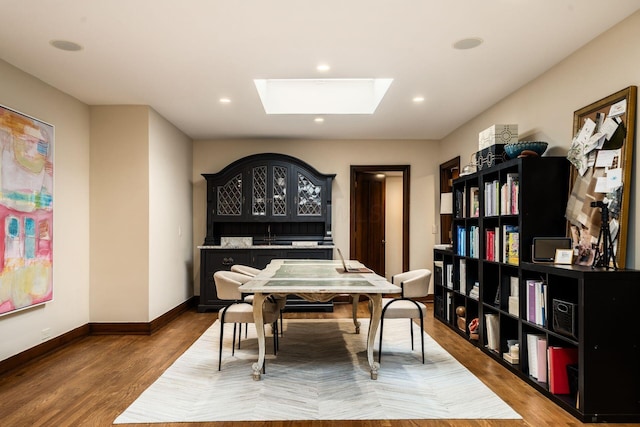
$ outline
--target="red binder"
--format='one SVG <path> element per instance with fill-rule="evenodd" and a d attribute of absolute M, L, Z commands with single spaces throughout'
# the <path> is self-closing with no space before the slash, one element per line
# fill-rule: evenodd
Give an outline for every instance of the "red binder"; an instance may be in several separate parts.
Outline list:
<path fill-rule="evenodd" d="M 578 362 L 578 348 L 571 348 L 555 347 L 549 346 L 548 351 L 549 377 L 548 379 L 549 387 L 549 391 L 554 394 L 569 394 L 570 392 L 566 365 L 577 364 Z"/>

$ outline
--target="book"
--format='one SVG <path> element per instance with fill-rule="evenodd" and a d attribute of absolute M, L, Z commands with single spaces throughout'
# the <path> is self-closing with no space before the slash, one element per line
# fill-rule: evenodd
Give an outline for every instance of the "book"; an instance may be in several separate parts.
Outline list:
<path fill-rule="evenodd" d="M 506 183 L 507 188 L 506 191 L 507 202 L 505 203 L 506 207 L 506 213 L 511 214 L 519 214 L 519 203 L 518 199 L 519 195 L 519 178 L 518 173 L 508 173 Z"/>
<path fill-rule="evenodd" d="M 549 367 L 548 372 L 548 377 L 549 391 L 554 394 L 569 394 L 570 392 L 567 370 L 567 366 L 579 363 L 578 362 L 578 349 L 574 347 L 568 348 L 562 347 L 550 346 L 548 349 L 548 363 Z"/>
<path fill-rule="evenodd" d="M 527 301 L 527 316 L 526 318 L 529 322 L 544 326 L 546 325 L 547 288 L 547 284 L 543 280 L 527 279 L 526 281 Z"/>
<path fill-rule="evenodd" d="M 479 217 L 480 209 L 480 199 L 479 188 L 477 187 L 470 187 L 470 199 L 471 203 L 470 210 L 470 216 L 473 217 Z"/>
<path fill-rule="evenodd" d="M 491 351 L 499 352 L 500 348 L 500 331 L 499 318 L 497 314 L 485 314 L 486 327 L 487 333 L 487 346 Z"/>
<path fill-rule="evenodd" d="M 519 278 L 516 276 L 510 276 L 510 296 L 518 297 L 519 295 Z"/>
<path fill-rule="evenodd" d="M 509 233 L 508 238 L 509 251 L 508 254 L 508 263 L 510 264 L 519 265 L 519 233 L 516 231 L 513 232 Z"/>
<path fill-rule="evenodd" d="M 544 336 L 539 334 L 527 334 L 527 354 L 529 371 L 529 375 L 538 380 L 538 340 L 544 338 Z"/>
<path fill-rule="evenodd" d="M 466 270 L 466 259 L 460 259 L 459 262 L 459 291 L 466 294 L 467 292 Z"/>
<path fill-rule="evenodd" d="M 502 248 L 503 248 L 501 260 L 502 262 L 507 263 L 508 261 L 510 248 L 509 247 L 509 235 L 514 232 L 518 232 L 518 226 L 506 224 L 502 226 Z"/>
<path fill-rule="evenodd" d="M 547 362 L 547 339 L 543 337 L 537 340 L 537 372 L 538 376 L 537 378 L 539 382 L 546 383 L 547 381 L 547 373 L 548 369 Z"/>

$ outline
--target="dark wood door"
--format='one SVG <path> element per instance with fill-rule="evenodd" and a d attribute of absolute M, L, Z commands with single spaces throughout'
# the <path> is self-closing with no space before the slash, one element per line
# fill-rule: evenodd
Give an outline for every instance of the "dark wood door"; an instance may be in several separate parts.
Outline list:
<path fill-rule="evenodd" d="M 381 276 L 385 277 L 385 178 L 371 173 L 357 171 L 355 185 L 355 244 L 352 248 L 351 257 L 361 262 Z"/>

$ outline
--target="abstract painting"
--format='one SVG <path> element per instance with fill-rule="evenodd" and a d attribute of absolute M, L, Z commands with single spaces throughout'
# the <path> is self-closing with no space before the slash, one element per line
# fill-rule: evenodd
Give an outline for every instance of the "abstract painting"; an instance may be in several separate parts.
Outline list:
<path fill-rule="evenodd" d="M 0 308 L 0 315 L 6 314 L 50 301 L 53 297 L 53 164 L 54 130 L 53 126 L 0 105 Z"/>

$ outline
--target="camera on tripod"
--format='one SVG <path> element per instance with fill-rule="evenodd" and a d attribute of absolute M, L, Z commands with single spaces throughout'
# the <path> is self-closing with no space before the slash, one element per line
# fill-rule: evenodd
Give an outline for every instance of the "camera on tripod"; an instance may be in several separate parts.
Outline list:
<path fill-rule="evenodd" d="M 613 244 L 613 240 L 610 232 L 609 223 L 609 209 L 608 207 L 610 200 L 605 197 L 602 201 L 595 201 L 590 203 L 590 206 L 596 208 L 601 208 L 601 224 L 600 231 L 596 246 L 596 251 L 593 263 L 591 268 L 599 267 L 610 268 L 611 264 L 616 271 L 617 269 L 617 265 L 615 255 L 615 250 Z"/>

